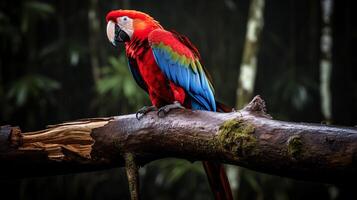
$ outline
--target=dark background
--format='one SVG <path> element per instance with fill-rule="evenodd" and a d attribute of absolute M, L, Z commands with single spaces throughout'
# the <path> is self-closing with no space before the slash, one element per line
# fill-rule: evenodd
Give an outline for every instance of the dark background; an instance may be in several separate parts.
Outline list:
<path fill-rule="evenodd" d="M 122 48 L 114 49 L 107 40 L 105 32 L 105 15 L 110 10 L 122 8 L 136 9 L 150 14 L 167 29 L 173 29 L 188 36 L 198 48 L 202 56 L 203 63 L 211 73 L 213 77 L 218 99 L 231 106 L 236 104 L 236 91 L 246 31 L 246 25 L 250 0 L 200 0 L 192 1 L 186 0 L 174 1 L 160 0 L 90 1 L 16 0 L 15 1 L 0 1 L 0 124 L 18 125 L 25 131 L 42 129 L 46 125 L 81 118 L 116 115 L 135 112 L 141 106 L 149 104 L 147 96 L 135 85 L 127 68 Z M 325 121 L 321 111 L 321 102 L 319 90 L 320 78 L 319 64 L 320 60 L 321 12 L 320 1 L 300 0 L 276 0 L 266 2 L 263 29 L 258 57 L 258 68 L 255 87 L 255 94 L 260 94 L 266 101 L 269 113 L 276 119 L 320 123 Z M 0 199 L 128 199 L 128 189 L 125 176 L 122 169 L 113 169 L 105 171 L 49 177 L 8 180 L 0 180 Z M 357 123 L 357 59 L 352 53 L 356 52 L 357 38 L 356 14 L 350 1 L 335 1 L 333 6 L 332 27 L 333 36 L 331 89 L 332 95 L 332 118 L 329 122 L 333 124 L 353 126 Z M 141 189 L 144 199 L 213 199 L 200 163 L 192 164 L 184 160 L 168 159 L 154 162 L 141 169 Z M 355 183 L 347 183 L 343 185 L 332 185 L 304 182 L 257 173 L 240 168 L 238 199 L 356 199 Z"/>

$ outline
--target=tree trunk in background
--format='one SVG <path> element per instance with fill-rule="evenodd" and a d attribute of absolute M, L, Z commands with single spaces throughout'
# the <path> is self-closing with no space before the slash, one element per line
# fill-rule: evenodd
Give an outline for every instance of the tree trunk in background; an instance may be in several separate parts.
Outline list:
<path fill-rule="evenodd" d="M 333 6 L 333 0 L 321 0 L 322 16 L 322 23 L 323 23 L 321 31 L 321 42 L 320 47 L 321 51 L 320 70 L 320 88 L 321 108 L 324 119 L 328 122 L 330 122 L 332 118 L 331 97 L 331 90 L 330 86 L 331 80 L 332 62 L 331 58 L 332 52 L 332 39 L 331 18 Z"/>
<path fill-rule="evenodd" d="M 90 0 L 90 5 L 88 11 L 89 39 L 89 43 L 90 59 L 93 77 L 94 82 L 97 83 L 100 77 L 100 73 L 99 68 L 100 67 L 99 60 L 99 54 L 98 50 L 99 44 L 99 40 L 100 24 L 99 20 L 100 18 L 97 13 L 98 4 L 98 0 Z"/>
<path fill-rule="evenodd" d="M 247 24 L 246 36 L 243 54 L 242 62 L 240 68 L 240 74 L 238 78 L 238 84 L 236 92 L 236 108 L 240 109 L 244 107 L 249 101 L 253 97 L 254 91 L 254 86 L 257 69 L 257 55 L 259 47 L 260 35 L 263 28 L 264 22 L 264 12 L 265 0 L 251 0 Z M 228 177 L 230 181 L 233 193 L 235 199 L 237 199 L 239 190 L 240 175 L 240 171 L 238 167 L 232 166 L 228 166 L 227 171 Z"/>
<path fill-rule="evenodd" d="M 256 75 L 257 67 L 257 55 L 259 44 L 260 36 L 261 30 L 262 32 L 264 21 L 263 23 L 264 0 L 252 0 L 251 3 L 250 8 L 247 25 L 246 38 L 244 49 L 242 62 L 240 68 L 240 75 L 238 81 L 238 85 L 236 93 L 237 97 L 236 106 L 239 110 L 241 108 L 252 98 L 254 90 L 254 84 Z"/>

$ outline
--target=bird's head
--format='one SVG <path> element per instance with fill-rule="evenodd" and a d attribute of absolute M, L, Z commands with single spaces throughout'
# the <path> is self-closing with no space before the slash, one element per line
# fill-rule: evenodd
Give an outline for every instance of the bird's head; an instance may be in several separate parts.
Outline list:
<path fill-rule="evenodd" d="M 160 24 L 147 14 L 138 11 L 132 10 L 115 10 L 108 13 L 106 17 L 107 25 L 107 36 L 109 40 L 114 46 L 118 46 L 119 43 L 124 42 L 128 42 L 134 39 L 142 40 L 146 39 L 151 31 L 160 28 L 162 28 Z"/>

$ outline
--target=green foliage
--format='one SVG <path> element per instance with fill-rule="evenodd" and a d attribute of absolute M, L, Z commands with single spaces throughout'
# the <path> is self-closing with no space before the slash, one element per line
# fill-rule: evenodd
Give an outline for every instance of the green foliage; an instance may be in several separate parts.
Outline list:
<path fill-rule="evenodd" d="M 3 48 L 6 47 L 6 50 L 13 49 L 13 52 L 22 51 L 19 47 L 23 45 L 23 42 L 33 42 L 34 38 L 38 36 L 35 30 L 38 24 L 41 20 L 45 20 L 54 14 L 55 10 L 53 6 L 47 3 L 36 1 L 28 1 L 18 4 L 18 8 L 15 9 L 20 13 L 16 16 L 12 16 L 8 11 L 0 11 L 0 34 L 4 43 L 1 47 Z M 10 46 L 5 46 L 6 43 Z"/>
<path fill-rule="evenodd" d="M 101 78 L 97 81 L 96 86 L 96 90 L 99 97 L 99 106 L 104 105 L 104 107 L 100 107 L 101 114 L 109 113 L 107 109 L 111 110 L 114 107 L 120 103 L 123 105 L 127 104 L 128 108 L 123 108 L 121 109 L 128 112 L 130 111 L 134 111 L 146 104 L 146 97 L 145 93 L 136 83 L 132 76 L 130 71 L 129 71 L 127 62 L 125 56 L 120 56 L 119 58 L 111 57 L 108 58 L 109 65 L 101 68 L 100 70 Z"/>
<path fill-rule="evenodd" d="M 49 14 L 53 14 L 54 12 L 55 11 L 53 6 L 47 3 L 40 2 L 36 1 L 29 1 L 24 3 L 24 8 L 29 12 L 34 12 L 30 15 L 32 16 L 37 15 L 44 17 L 48 16 Z"/>
<path fill-rule="evenodd" d="M 143 187 L 143 193 L 148 196 L 155 197 L 155 199 L 195 199 L 199 200 L 202 199 L 208 200 L 213 198 L 212 194 L 210 190 L 208 182 L 203 168 L 201 162 L 190 163 L 186 160 L 178 159 L 163 159 L 151 163 L 140 169 L 141 176 L 141 180 L 146 183 L 147 187 Z"/>
<path fill-rule="evenodd" d="M 38 99 L 42 99 L 42 101 L 45 99 L 49 99 L 50 97 L 51 92 L 60 88 L 60 84 L 56 81 L 47 77 L 41 75 L 35 74 L 31 74 L 23 77 L 15 81 L 14 82 L 9 90 L 7 94 L 7 98 L 10 100 L 14 100 L 16 106 L 18 107 L 23 106 L 32 99 L 34 100 Z"/>
<path fill-rule="evenodd" d="M 23 16 L 21 27 L 22 32 L 24 33 L 28 32 L 29 28 L 30 28 L 37 22 L 41 19 L 45 19 L 54 13 L 54 8 L 50 4 L 36 1 L 28 1 L 23 4 L 22 12 Z"/>
<path fill-rule="evenodd" d="M 187 160 L 173 159 L 168 159 L 170 160 L 158 162 L 157 165 L 158 168 L 162 173 L 163 178 L 161 182 L 160 179 L 158 182 L 163 184 L 167 186 L 173 185 L 177 183 L 186 177 L 191 173 L 197 174 L 200 175 L 205 176 L 205 174 L 201 164 L 197 162 L 193 164 L 188 162 Z"/>
<path fill-rule="evenodd" d="M 54 91 L 60 89 L 60 83 L 48 77 L 41 71 L 41 67 L 48 66 L 45 62 L 45 58 L 39 54 L 46 45 L 42 45 L 44 34 L 38 31 L 39 27 L 52 17 L 55 11 L 54 6 L 48 3 L 32 0 L 34 1 L 21 1 L 14 4 L 7 2 L 11 5 L 17 5 L 11 9 L 5 9 L 0 11 L 0 49 L 4 59 L 0 59 L 0 86 L 0 98 L 1 120 L 5 122 L 13 120 L 20 121 L 15 123 L 23 126 L 23 128 L 32 128 L 40 123 L 35 121 L 40 117 L 44 117 L 49 110 L 50 107 L 54 105 L 55 101 Z M 46 116 L 47 120 L 50 117 Z"/>

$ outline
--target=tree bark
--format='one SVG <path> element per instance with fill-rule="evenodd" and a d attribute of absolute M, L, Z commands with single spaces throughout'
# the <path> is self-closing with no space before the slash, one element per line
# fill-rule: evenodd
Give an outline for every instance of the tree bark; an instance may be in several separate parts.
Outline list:
<path fill-rule="evenodd" d="M 124 166 L 123 154 L 130 153 L 135 157 L 136 163 L 140 166 L 157 159 L 171 157 L 187 159 L 191 161 L 202 160 L 214 160 L 229 164 L 241 166 L 262 172 L 299 179 L 333 183 L 340 183 L 355 179 L 357 174 L 357 128 L 338 127 L 319 124 L 296 123 L 274 120 L 265 113 L 264 101 L 258 96 L 240 112 L 218 113 L 203 111 L 179 110 L 173 111 L 163 118 L 158 118 L 156 112 L 150 112 L 139 121 L 132 115 L 125 115 L 116 117 L 87 119 L 50 126 L 45 130 L 34 132 L 22 133 L 18 127 L 2 126 L 0 136 L 0 158 L 1 164 L 0 177 L 20 177 L 79 172 Z"/>

